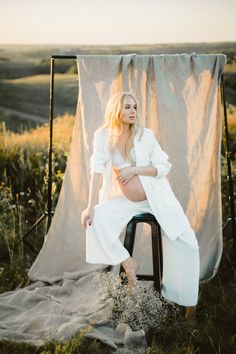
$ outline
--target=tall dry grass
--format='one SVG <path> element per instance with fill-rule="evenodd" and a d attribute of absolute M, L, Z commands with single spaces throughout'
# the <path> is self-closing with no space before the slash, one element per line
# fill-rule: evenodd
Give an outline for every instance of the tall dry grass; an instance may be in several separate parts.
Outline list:
<path fill-rule="evenodd" d="M 0 143 L 1 149 L 5 150 L 10 151 L 20 148 L 28 149 L 33 151 L 37 151 L 44 150 L 48 147 L 49 143 L 49 125 L 48 123 L 42 126 L 24 132 L 20 134 L 7 130 L 4 121 L 0 126 Z M 64 151 L 68 152 L 71 139 L 72 131 L 74 123 L 74 115 L 65 114 L 64 116 L 54 118 L 53 123 L 53 144 L 55 149 Z"/>

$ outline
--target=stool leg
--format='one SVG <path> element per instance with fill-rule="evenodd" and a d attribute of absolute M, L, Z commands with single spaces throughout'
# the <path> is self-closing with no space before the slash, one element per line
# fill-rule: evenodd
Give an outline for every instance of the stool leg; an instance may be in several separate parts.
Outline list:
<path fill-rule="evenodd" d="M 158 226 L 153 222 L 151 222 L 152 242 L 153 263 L 154 283 L 154 289 L 160 292 L 161 284 L 161 252 L 159 240 L 160 239 L 160 235 L 158 231 Z"/>
<path fill-rule="evenodd" d="M 161 279 L 162 281 L 163 273 L 163 252 L 162 239 L 161 228 L 159 224 L 158 223 L 157 229 L 158 227 L 158 238 L 159 248 L 159 252 L 160 258 L 159 256 L 160 262 L 160 271 Z"/>
<path fill-rule="evenodd" d="M 126 232 L 124 242 L 124 246 L 128 251 L 130 254 L 130 256 L 132 256 L 134 243 L 136 228 L 136 222 L 134 222 L 131 220 L 128 224 L 126 230 Z"/>

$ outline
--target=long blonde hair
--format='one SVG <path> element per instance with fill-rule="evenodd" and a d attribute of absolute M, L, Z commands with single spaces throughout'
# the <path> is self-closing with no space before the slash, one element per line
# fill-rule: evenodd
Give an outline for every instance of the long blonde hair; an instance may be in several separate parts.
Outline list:
<path fill-rule="evenodd" d="M 131 92 L 124 92 L 120 93 L 116 93 L 115 95 L 111 96 L 107 103 L 104 117 L 105 123 L 101 126 L 108 129 L 108 145 L 111 150 L 115 145 L 117 137 L 121 134 L 122 130 L 121 111 L 126 103 L 127 97 L 131 97 L 135 101 L 137 109 L 136 110 L 136 119 L 134 124 L 130 124 L 129 129 L 130 127 L 130 135 L 126 143 L 125 147 L 125 151 L 126 155 L 131 162 L 135 163 L 130 155 L 130 152 L 133 146 L 134 137 L 138 132 L 141 136 L 143 133 L 143 126 L 140 118 L 139 111 L 139 106 L 137 100 Z"/>

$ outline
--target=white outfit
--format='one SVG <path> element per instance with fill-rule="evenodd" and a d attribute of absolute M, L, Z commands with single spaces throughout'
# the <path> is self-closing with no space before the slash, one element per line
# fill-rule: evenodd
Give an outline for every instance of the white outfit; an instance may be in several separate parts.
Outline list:
<path fill-rule="evenodd" d="M 126 167 L 133 165 L 129 161 L 124 159 L 124 158 L 119 151 L 115 148 L 114 148 L 112 152 L 112 166 L 116 167 L 117 168 L 121 169 L 125 167 Z M 130 153 L 135 162 L 136 162 L 136 158 L 134 148 L 133 148 Z"/>
<path fill-rule="evenodd" d="M 166 152 L 162 151 L 151 130 L 144 127 L 143 137 L 139 144 L 136 135 L 132 157 L 138 166 L 154 165 L 159 173 L 155 177 L 138 175 L 148 199 L 140 202 L 133 202 L 122 195 L 115 180 L 112 176 L 111 165 L 121 168 L 132 165 L 129 161 L 125 161 L 121 154 L 116 149 L 109 152 L 106 144 L 107 132 L 104 128 L 97 130 L 94 135 L 94 150 L 90 160 L 90 173 L 97 172 L 103 174 L 103 184 L 99 194 L 99 203 L 95 206 L 92 224 L 86 228 L 86 262 L 92 263 L 116 265 L 127 259 L 129 255 L 119 238 L 122 231 L 134 215 L 147 212 L 152 213 L 162 227 L 163 255 L 163 273 L 161 293 L 167 299 L 184 306 L 192 306 L 197 305 L 199 284 L 199 246 L 194 232 L 181 206 L 175 196 L 165 176 L 171 168 Z M 175 212 L 180 219 L 176 220 Z M 108 176 L 112 179 L 108 184 Z M 151 146 L 151 152 L 148 151 Z"/>

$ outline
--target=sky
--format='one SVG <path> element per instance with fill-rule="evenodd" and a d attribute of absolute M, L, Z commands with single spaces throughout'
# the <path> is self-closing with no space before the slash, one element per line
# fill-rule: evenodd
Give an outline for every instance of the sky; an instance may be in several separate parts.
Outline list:
<path fill-rule="evenodd" d="M 139 44 L 217 42 L 236 41 L 236 0 L 103 0 L 0 0 L 0 44 L 60 44 L 103 45 Z"/>

